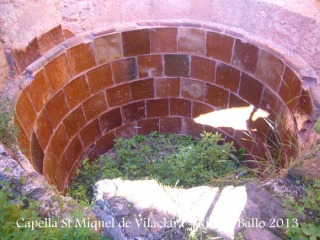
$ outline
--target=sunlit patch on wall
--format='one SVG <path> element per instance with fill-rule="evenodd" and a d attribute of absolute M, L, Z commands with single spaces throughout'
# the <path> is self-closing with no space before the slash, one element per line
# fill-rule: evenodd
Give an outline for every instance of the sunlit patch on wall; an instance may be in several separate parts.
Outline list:
<path fill-rule="evenodd" d="M 260 118 L 265 118 L 269 116 L 268 112 L 262 109 L 255 110 L 253 105 L 249 105 L 244 107 L 237 107 L 219 110 L 203 114 L 193 119 L 197 123 L 207 125 L 217 128 L 222 127 L 228 127 L 232 128 L 236 130 L 247 130 L 256 131 L 256 129 L 248 129 L 248 121 L 250 120 L 255 121 Z"/>

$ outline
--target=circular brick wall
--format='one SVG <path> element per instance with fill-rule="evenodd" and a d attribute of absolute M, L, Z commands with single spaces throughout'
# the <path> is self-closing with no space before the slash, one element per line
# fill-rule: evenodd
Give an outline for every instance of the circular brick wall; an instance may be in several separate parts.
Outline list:
<path fill-rule="evenodd" d="M 48 181 L 64 192 L 84 156 L 94 158 L 113 147 L 113 140 L 121 136 L 129 137 L 139 133 L 146 134 L 152 131 L 168 132 L 179 134 L 190 134 L 196 137 L 204 131 L 220 131 L 226 140 L 233 141 L 237 147 L 244 147 L 247 151 L 247 160 L 264 158 L 269 153 L 279 160 L 279 165 L 283 165 L 297 155 L 302 134 L 313 110 L 312 102 L 308 92 L 302 88 L 300 79 L 293 66 L 277 56 L 277 54 L 241 38 L 198 26 L 179 26 L 171 25 L 114 31 L 100 31 L 72 38 L 57 46 L 26 70 L 25 80 L 29 83 L 21 91 L 17 101 L 15 121 L 21 130 L 18 140 L 21 149 L 37 171 L 44 174 Z M 251 111 L 246 123 L 250 131 L 229 127 L 217 126 L 217 128 L 195 121 L 200 115 L 222 112 L 227 109 L 235 110 L 249 109 L 251 105 Z M 261 109 L 269 113 L 268 120 L 261 118 L 255 119 L 253 114 Z M 239 121 L 238 115 L 229 115 L 228 120 Z M 281 151 L 268 151 L 278 145 Z M 279 139 L 281 144 L 275 144 Z"/>

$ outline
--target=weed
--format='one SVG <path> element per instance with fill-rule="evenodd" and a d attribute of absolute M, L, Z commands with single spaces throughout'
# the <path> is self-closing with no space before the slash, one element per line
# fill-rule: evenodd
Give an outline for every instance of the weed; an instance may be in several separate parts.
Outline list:
<path fill-rule="evenodd" d="M 287 135 L 286 137 L 278 135 L 279 129 L 286 133 L 288 132 L 284 130 L 285 124 L 281 119 L 279 115 L 276 115 L 278 120 L 273 121 L 267 118 L 263 118 L 267 125 L 269 129 L 267 133 L 261 132 L 263 141 L 263 144 L 261 141 L 257 141 L 257 137 L 254 132 L 250 131 L 251 130 L 242 132 L 247 136 L 241 140 L 252 142 L 257 149 L 261 149 L 261 143 L 264 147 L 265 151 L 258 155 L 253 155 L 254 159 L 242 161 L 245 163 L 252 164 L 256 168 L 251 170 L 256 174 L 258 178 L 267 179 L 274 178 L 285 175 L 288 169 L 290 169 L 293 163 L 293 157 L 287 155 L 289 151 L 296 152 L 299 151 L 297 138 L 294 133 L 290 135 L 289 140 Z"/>
<path fill-rule="evenodd" d="M 82 169 L 78 171 L 77 175 L 70 185 L 68 195 L 78 200 L 90 201 L 93 195 L 93 187 L 95 182 L 101 179 L 123 178 L 131 180 L 144 179 L 155 179 L 165 185 L 174 186 L 178 186 L 186 188 L 196 186 L 217 183 L 221 186 L 225 183 L 220 179 L 225 179 L 229 183 L 236 179 L 243 178 L 248 170 L 241 165 L 235 148 L 232 143 L 220 144 L 223 140 L 219 133 L 214 133 L 204 132 L 201 139 L 196 140 L 190 136 L 176 136 L 172 134 L 163 135 L 153 131 L 149 136 L 139 135 L 129 139 L 120 138 L 116 140 L 114 145 L 115 157 L 109 155 L 101 156 L 90 165 L 87 159 L 84 160 Z M 238 154 L 243 158 L 243 150 Z"/>
<path fill-rule="evenodd" d="M 283 205 L 286 209 L 287 215 L 291 220 L 298 219 L 304 221 L 304 223 L 295 224 L 291 226 L 285 232 L 288 238 L 293 240 L 297 239 L 315 239 L 315 240 L 320 238 L 320 218 L 319 220 L 320 212 L 320 180 L 315 180 L 310 183 L 305 188 L 305 195 L 299 199 L 295 199 L 289 196 L 283 201 Z"/>
<path fill-rule="evenodd" d="M 24 196 L 15 192 L 9 183 L 2 181 L 0 184 L 0 210 L 1 214 L 0 219 L 0 233 L 1 239 L 25 239 L 29 240 L 34 239 L 88 239 L 103 239 L 103 237 L 89 228 L 63 225 L 59 218 L 44 219 L 40 217 L 38 210 L 39 208 L 39 203 L 28 199 Z M 83 213 L 73 216 L 79 219 L 83 219 L 87 217 Z M 40 224 L 36 226 L 38 222 Z M 51 224 L 47 223 L 50 221 Z"/>
<path fill-rule="evenodd" d="M 320 117 L 319 117 L 316 122 L 314 128 L 317 133 L 320 134 Z"/>
<path fill-rule="evenodd" d="M 1 96 L 3 97 L 0 97 L 0 142 L 1 142 L 6 145 L 6 146 L 11 147 L 15 144 L 17 135 L 19 131 L 18 127 L 13 124 L 13 119 L 14 113 L 12 100 L 11 102 L 9 98 Z"/>

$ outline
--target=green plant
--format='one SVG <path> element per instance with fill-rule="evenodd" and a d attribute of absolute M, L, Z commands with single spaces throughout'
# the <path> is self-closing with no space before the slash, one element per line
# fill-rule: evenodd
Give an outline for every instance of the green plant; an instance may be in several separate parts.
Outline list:
<path fill-rule="evenodd" d="M 293 218 L 299 224 L 293 224 L 287 229 L 286 229 L 285 233 L 289 239 L 298 240 L 308 239 L 315 240 L 320 238 L 320 184 L 320 180 L 310 182 L 305 189 L 305 194 L 303 197 L 296 199 L 290 196 L 283 201 L 283 204 L 286 209 L 287 215 L 292 222 Z M 305 221 L 302 223 L 297 221 Z"/>
<path fill-rule="evenodd" d="M 286 172 L 290 169 L 293 163 L 293 157 L 286 154 L 289 152 L 299 151 L 298 143 L 298 139 L 294 133 L 289 133 L 286 126 L 286 122 L 281 119 L 280 115 L 275 112 L 274 113 L 276 116 L 276 120 L 273 121 L 267 118 L 263 118 L 268 129 L 268 130 L 265 134 L 262 130 L 259 134 L 262 136 L 263 142 L 259 141 L 259 138 L 254 131 L 249 130 L 242 132 L 247 136 L 241 139 L 252 143 L 257 149 L 261 149 L 261 144 L 265 146 L 265 150 L 258 155 L 253 155 L 254 159 L 248 160 L 243 161 L 245 162 L 254 165 L 256 168 L 251 170 L 261 179 L 267 179 L 279 177 L 284 176 Z"/>
<path fill-rule="evenodd" d="M 8 97 L 2 97 L 4 96 L 0 97 L 0 141 L 4 144 L 10 147 L 12 147 L 14 144 L 16 140 L 15 140 L 19 131 L 18 127 L 17 126 L 13 124 L 13 114 L 14 116 L 13 104 Z"/>
<path fill-rule="evenodd" d="M 86 204 L 90 204 L 94 189 L 93 189 L 95 182 L 100 179 L 109 178 L 114 178 L 121 177 L 122 173 L 118 170 L 117 165 L 113 159 L 109 157 L 100 156 L 94 163 L 90 163 L 88 159 L 84 159 L 82 163 L 82 168 L 77 169 L 77 175 L 75 179 L 69 184 L 69 188 L 68 195 L 69 196 L 75 199 L 79 202 Z"/>
<path fill-rule="evenodd" d="M 314 128 L 317 133 L 320 134 L 320 117 L 319 117 L 316 122 Z"/>
<path fill-rule="evenodd" d="M 172 134 L 161 134 L 153 132 L 147 136 L 139 135 L 129 139 L 120 138 L 115 141 L 113 158 L 110 153 L 100 157 L 91 164 L 85 158 L 82 169 L 77 172 L 77 175 L 70 185 L 68 195 L 79 200 L 90 201 L 93 194 L 93 186 L 95 182 L 101 179 L 123 178 L 131 180 L 144 179 L 155 179 L 165 185 L 185 187 L 186 188 L 194 186 L 205 185 L 216 183 L 223 186 L 223 178 L 229 182 L 239 181 L 239 175 L 245 176 L 248 170 L 241 165 L 238 159 L 236 150 L 231 142 L 222 144 L 223 140 L 220 134 L 214 133 L 204 132 L 201 139 L 195 139 L 190 136 L 176 136 Z M 240 150 L 240 158 L 243 154 L 243 150 Z"/>
<path fill-rule="evenodd" d="M 54 239 L 60 239 L 64 240 L 73 239 L 104 239 L 101 235 L 89 228 L 85 227 L 77 227 L 74 225 L 63 225 L 62 219 L 56 218 L 42 218 L 38 212 L 39 206 L 38 202 L 29 199 L 15 191 L 13 189 L 7 182 L 1 181 L 0 184 L 0 233 L 1 239 L 24 239 L 29 240 L 40 239 L 38 240 L 47 239 L 49 240 Z M 83 219 L 87 217 L 82 214 L 73 215 L 74 219 Z M 42 222 L 45 224 L 36 226 L 37 224 Z"/>

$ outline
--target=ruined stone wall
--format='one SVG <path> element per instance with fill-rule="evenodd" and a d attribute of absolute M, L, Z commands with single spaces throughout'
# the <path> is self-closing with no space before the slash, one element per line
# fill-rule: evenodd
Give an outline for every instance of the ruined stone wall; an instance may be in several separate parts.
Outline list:
<path fill-rule="evenodd" d="M 1 71 L 0 72 L 0 93 L 3 89 L 5 84 L 9 77 L 9 67 L 5 54 L 5 50 L 3 45 L 1 41 L 0 42 L 0 67 Z"/>

